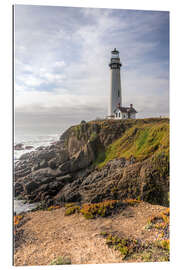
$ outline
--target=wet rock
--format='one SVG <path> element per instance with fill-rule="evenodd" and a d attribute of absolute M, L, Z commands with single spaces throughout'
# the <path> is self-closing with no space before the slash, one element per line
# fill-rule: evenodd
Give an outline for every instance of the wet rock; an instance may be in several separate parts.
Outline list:
<path fill-rule="evenodd" d="M 39 165 L 40 168 L 47 168 L 48 167 L 48 163 L 45 159 L 41 161 Z"/>
<path fill-rule="evenodd" d="M 31 182 L 25 185 L 25 191 L 28 195 L 29 194 L 31 193 L 39 187 L 39 184 L 37 182 L 33 181 L 31 181 Z"/>
<path fill-rule="evenodd" d="M 23 190 L 23 185 L 19 183 L 15 183 L 14 188 L 14 194 L 16 198 L 19 194 L 20 196 L 21 191 L 22 193 L 24 189 Z"/>
<path fill-rule="evenodd" d="M 72 180 L 72 176 L 69 174 L 66 175 L 57 177 L 56 176 L 56 181 L 65 182 L 63 183 L 68 183 Z"/>
<path fill-rule="evenodd" d="M 27 176 L 28 175 L 31 173 L 31 169 L 29 168 L 24 168 L 26 169 L 21 169 L 15 172 L 15 179 L 16 179 Z"/>
<path fill-rule="evenodd" d="M 26 153 L 20 156 L 19 160 L 27 160 L 31 157 L 31 153 L 27 152 L 29 153 Z"/>
<path fill-rule="evenodd" d="M 14 150 L 24 150 L 24 145 L 22 143 L 18 143 L 20 144 L 16 144 L 14 147 Z"/>
<path fill-rule="evenodd" d="M 32 146 L 26 146 L 25 149 L 28 150 L 35 148 Z"/>
<path fill-rule="evenodd" d="M 38 147 L 34 150 L 40 151 L 41 150 L 45 150 L 46 147 L 44 146 L 40 146 Z"/>
<path fill-rule="evenodd" d="M 51 169 L 55 169 L 59 166 L 57 166 L 57 162 L 56 158 L 51 159 L 48 163 L 48 165 Z"/>

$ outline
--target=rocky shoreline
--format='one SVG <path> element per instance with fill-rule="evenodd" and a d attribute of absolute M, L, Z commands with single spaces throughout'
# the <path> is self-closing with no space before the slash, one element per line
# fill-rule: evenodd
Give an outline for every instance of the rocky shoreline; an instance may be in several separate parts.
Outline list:
<path fill-rule="evenodd" d="M 14 194 L 15 198 L 25 200 L 30 203 L 39 202 L 43 203 L 47 206 L 60 203 L 73 202 L 88 202 L 93 203 L 111 199 L 115 199 L 138 198 L 145 201 L 153 202 L 166 205 L 167 199 L 167 195 L 169 188 L 169 180 L 168 175 L 161 175 L 161 171 L 156 168 L 151 156 L 144 160 L 140 161 L 132 156 L 129 158 L 116 158 L 111 160 L 101 168 L 96 165 L 96 161 L 99 155 L 114 141 L 123 136 L 124 133 L 135 124 L 144 124 L 145 120 L 137 120 L 133 121 L 112 121 L 96 122 L 84 123 L 78 126 L 72 127 L 65 131 L 58 141 L 46 147 L 40 147 L 35 150 L 22 155 L 16 164 L 14 170 Z M 152 124 L 164 121 L 151 119 Z M 161 166 L 163 166 L 163 159 L 161 159 Z"/>

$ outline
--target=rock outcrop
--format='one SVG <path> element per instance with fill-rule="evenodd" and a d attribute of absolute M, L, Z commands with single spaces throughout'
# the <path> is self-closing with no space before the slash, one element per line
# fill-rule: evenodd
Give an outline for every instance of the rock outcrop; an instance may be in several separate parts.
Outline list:
<path fill-rule="evenodd" d="M 147 201 L 166 205 L 168 202 L 169 178 L 169 172 L 168 170 L 169 162 L 167 158 L 167 145 L 164 144 L 164 136 L 168 136 L 166 129 L 168 124 L 168 119 L 138 119 L 140 120 L 100 121 L 84 122 L 78 126 L 74 126 L 65 131 L 58 141 L 50 146 L 46 147 L 40 147 L 36 150 L 22 155 L 16 164 L 14 172 L 14 196 L 33 202 L 45 201 L 48 205 L 54 201 L 63 202 L 99 202 L 106 199 L 115 199 L 138 198 Z M 155 145 L 152 137 L 148 136 L 146 131 L 157 125 L 156 133 L 159 132 L 158 140 Z M 131 145 L 137 145 L 136 150 L 129 155 L 128 149 L 133 149 Z M 142 147 L 142 144 L 149 149 L 146 153 Z M 116 143 L 121 137 L 120 147 Z M 123 149 L 119 153 L 117 149 Z M 148 148 L 151 143 L 153 147 Z M 127 148 L 127 153 L 123 152 Z M 124 156 L 120 156 L 122 151 Z M 154 140 L 156 139 L 156 135 L 154 135 Z M 148 146 L 144 143 L 147 142 Z"/>

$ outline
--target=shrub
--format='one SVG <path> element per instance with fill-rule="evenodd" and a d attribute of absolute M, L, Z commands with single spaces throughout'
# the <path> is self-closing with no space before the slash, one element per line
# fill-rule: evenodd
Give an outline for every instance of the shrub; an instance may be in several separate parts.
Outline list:
<path fill-rule="evenodd" d="M 74 206 L 76 204 L 74 203 L 66 203 L 65 206 L 65 208 L 69 208 Z"/>
<path fill-rule="evenodd" d="M 22 215 L 17 215 L 15 216 L 14 217 L 14 226 L 15 226 L 19 224 L 23 217 Z"/>
<path fill-rule="evenodd" d="M 122 203 L 125 203 L 131 206 L 132 206 L 136 204 L 142 202 L 138 199 L 126 199 L 122 201 L 124 202 Z"/>
<path fill-rule="evenodd" d="M 99 203 L 87 204 L 83 204 L 83 205 L 80 211 L 84 216 L 84 217 L 88 219 L 92 219 L 98 217 L 98 216 L 105 217 L 109 215 L 119 207 L 121 203 L 117 200 L 108 200 L 110 201 L 106 201 Z"/>
<path fill-rule="evenodd" d="M 57 209 L 59 209 L 61 207 L 57 205 L 54 206 L 54 205 L 51 206 L 46 209 L 49 211 L 51 211 Z"/>
<path fill-rule="evenodd" d="M 160 223 L 164 223 L 165 225 L 169 225 L 169 217 L 170 211 L 168 207 L 166 210 L 162 212 L 158 215 L 152 216 L 149 220 L 150 223 L 155 224 Z"/>
<path fill-rule="evenodd" d="M 71 259 L 68 257 L 60 257 L 62 256 L 59 257 L 51 262 L 50 265 L 62 265 L 71 264 Z"/>
<path fill-rule="evenodd" d="M 96 132 L 92 132 L 90 136 L 89 141 L 91 142 L 95 141 L 98 136 Z"/>
<path fill-rule="evenodd" d="M 150 218 L 149 217 L 148 223 L 145 227 L 145 229 L 154 229 L 158 230 L 158 234 L 159 234 L 158 238 L 161 239 L 163 238 L 163 240 L 169 241 L 169 208 L 166 209 L 166 210 L 162 212 L 158 215 L 155 215 Z"/>
<path fill-rule="evenodd" d="M 157 241 L 156 244 L 157 246 L 168 251 L 170 250 L 170 243 L 169 239 L 163 239 L 165 240 Z"/>
<path fill-rule="evenodd" d="M 81 124 L 86 124 L 86 122 L 87 121 L 83 120 L 82 119 Z"/>
<path fill-rule="evenodd" d="M 105 235 L 106 239 L 106 244 L 110 247 L 114 248 L 114 249 L 119 251 L 123 257 L 124 260 L 125 258 L 125 257 L 131 254 L 136 250 L 138 250 L 140 246 L 139 245 L 138 241 L 136 239 L 132 239 L 120 238 L 117 236 L 116 235 L 114 236 L 111 234 L 107 235 Z"/>
<path fill-rule="evenodd" d="M 75 206 L 68 207 L 65 211 L 65 216 L 71 215 L 77 213 L 81 212 L 80 211 L 80 206 L 74 205 Z"/>

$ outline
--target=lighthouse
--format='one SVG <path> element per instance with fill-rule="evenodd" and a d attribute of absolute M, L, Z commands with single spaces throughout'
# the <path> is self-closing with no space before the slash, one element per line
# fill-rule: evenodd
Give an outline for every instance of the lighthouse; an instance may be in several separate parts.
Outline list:
<path fill-rule="evenodd" d="M 120 61 L 119 52 L 115 47 L 114 49 L 111 53 L 111 57 L 109 65 L 110 69 L 110 92 L 108 108 L 108 118 L 110 119 L 114 118 L 115 119 L 126 119 L 128 118 L 135 119 L 137 111 L 133 108 L 133 104 L 130 104 L 130 107 L 122 107 L 122 98 L 121 81 L 120 70 L 122 65 Z"/>
<path fill-rule="evenodd" d="M 119 52 L 116 48 L 111 52 L 111 56 L 110 65 L 109 63 L 111 77 L 110 82 L 111 83 L 110 88 L 110 96 L 109 103 L 108 116 L 111 117 L 114 113 L 115 108 L 116 110 L 117 104 L 123 105 L 122 104 L 121 85 L 120 70 L 122 64 L 120 63 Z"/>

